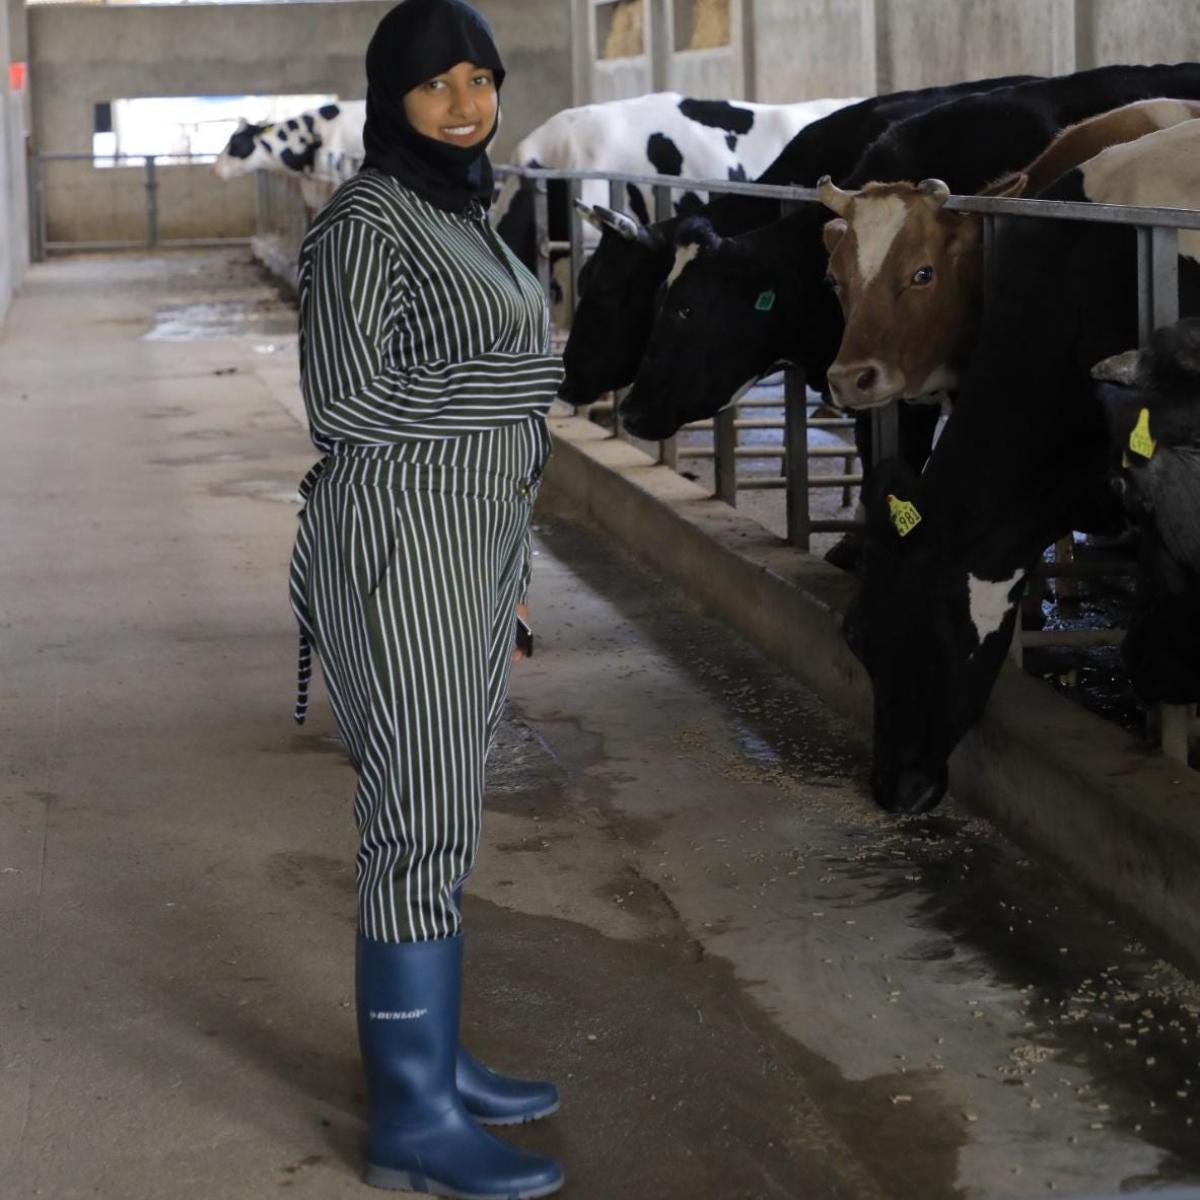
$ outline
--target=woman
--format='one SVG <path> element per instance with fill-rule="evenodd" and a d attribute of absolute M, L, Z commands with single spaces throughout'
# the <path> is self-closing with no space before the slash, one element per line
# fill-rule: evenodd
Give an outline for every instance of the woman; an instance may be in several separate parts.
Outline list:
<path fill-rule="evenodd" d="M 301 627 L 302 685 L 297 720 L 305 716 L 308 645 L 318 652 L 339 729 L 359 774 L 354 813 L 361 836 L 356 984 L 359 1032 L 371 1106 L 366 1181 L 376 1186 L 472 1197 L 540 1197 L 559 1189 L 563 1176 L 557 1162 L 520 1152 L 486 1133 L 477 1122 L 516 1123 L 549 1114 L 559 1105 L 554 1085 L 505 1079 L 482 1067 L 457 1045 L 462 947 L 459 895 L 478 848 L 485 757 L 506 697 L 517 608 L 528 584 L 528 524 L 549 444 L 544 418 L 561 378 L 560 362 L 549 354 L 547 311 L 537 283 L 494 235 L 485 217 L 493 180 L 485 149 L 496 133 L 504 69 L 486 22 L 461 0 L 405 0 L 384 17 L 367 50 L 366 165 L 320 212 L 302 246 L 299 269 L 302 386 L 314 442 L 325 456 L 310 474 L 292 564 L 290 597 Z"/>

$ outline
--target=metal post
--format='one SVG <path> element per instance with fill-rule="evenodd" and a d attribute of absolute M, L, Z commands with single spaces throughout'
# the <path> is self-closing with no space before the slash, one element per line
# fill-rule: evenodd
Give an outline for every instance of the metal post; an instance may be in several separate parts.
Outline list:
<path fill-rule="evenodd" d="M 654 185 L 654 209 L 656 221 L 664 221 L 671 218 L 673 211 L 672 195 L 670 187 L 663 185 Z M 677 469 L 677 440 L 674 436 L 664 440 L 660 444 L 660 454 L 659 461 L 673 469 Z"/>
<path fill-rule="evenodd" d="M 808 483 L 808 449 L 806 375 L 802 368 L 790 366 L 785 370 L 785 418 L 784 441 L 786 469 L 786 518 L 787 538 L 790 544 L 805 552 L 809 552 L 811 534 Z"/>
<path fill-rule="evenodd" d="M 608 207 L 614 211 L 623 211 L 623 203 L 625 196 L 625 184 L 618 180 L 608 180 Z"/>
<path fill-rule="evenodd" d="M 145 158 L 145 182 L 147 213 L 147 232 L 146 243 L 148 248 L 153 248 L 157 246 L 159 239 L 158 204 L 158 186 L 156 170 L 156 156 L 148 154 Z"/>
<path fill-rule="evenodd" d="M 620 413 L 620 407 L 629 388 L 623 388 L 612 393 L 613 398 L 612 419 L 612 437 L 621 439 L 625 436 L 622 429 Z M 625 196 L 625 186 L 620 180 L 608 180 L 608 207 L 615 212 L 623 211 L 623 204 Z"/>
<path fill-rule="evenodd" d="M 719 412 L 713 422 L 715 493 L 716 498 L 732 506 L 737 504 L 737 472 L 736 456 L 737 432 L 735 424 L 738 410 L 737 403 L 731 403 Z"/>
<path fill-rule="evenodd" d="M 570 295 L 568 312 L 573 315 L 578 305 L 578 282 L 584 259 L 583 250 L 582 221 L 575 209 L 575 204 L 581 194 L 581 180 L 569 178 L 566 182 L 567 192 L 567 210 L 569 246 Z"/>
<path fill-rule="evenodd" d="M 34 168 L 34 204 L 35 220 L 31 223 L 34 233 L 35 252 L 33 256 L 36 262 L 45 261 L 47 240 L 47 220 L 45 178 L 45 162 L 39 155 L 33 158 Z"/>
<path fill-rule="evenodd" d="M 1166 227 L 1137 227 L 1139 342 L 1143 347 L 1148 346 L 1154 330 L 1178 320 L 1178 230 Z"/>
<path fill-rule="evenodd" d="M 538 178 L 533 181 L 534 186 L 535 237 L 537 260 L 537 276 L 547 303 L 550 304 L 552 300 L 549 235 L 548 184 L 545 178 Z"/>
<path fill-rule="evenodd" d="M 1178 232 L 1175 228 L 1138 226 L 1137 231 L 1137 250 L 1139 343 L 1143 347 L 1149 346 L 1154 330 L 1178 320 Z M 1148 713 L 1148 724 L 1157 724 L 1161 732 L 1162 750 L 1167 757 L 1186 765 L 1189 751 L 1188 710 L 1186 706 L 1163 704 L 1157 716 L 1157 723 Z"/>

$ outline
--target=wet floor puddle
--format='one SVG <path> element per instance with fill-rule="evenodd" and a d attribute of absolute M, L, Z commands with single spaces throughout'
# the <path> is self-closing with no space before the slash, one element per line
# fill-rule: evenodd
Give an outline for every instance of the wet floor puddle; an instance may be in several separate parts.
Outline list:
<path fill-rule="evenodd" d="M 154 313 L 152 327 L 143 336 L 145 340 L 181 342 L 250 336 L 259 337 L 284 337 L 295 333 L 295 313 L 274 297 L 264 297 L 257 299 L 216 300 L 163 307 Z"/>

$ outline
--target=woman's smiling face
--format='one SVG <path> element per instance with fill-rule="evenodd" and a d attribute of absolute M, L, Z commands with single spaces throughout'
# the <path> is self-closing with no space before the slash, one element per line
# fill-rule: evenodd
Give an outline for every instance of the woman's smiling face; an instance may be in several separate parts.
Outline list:
<path fill-rule="evenodd" d="M 460 62 L 448 70 L 422 83 L 404 95 L 404 105 L 409 122 L 417 132 L 429 138 L 460 146 L 469 147 L 487 138 L 495 124 L 498 105 L 498 97 L 493 70 L 466 62 Z"/>

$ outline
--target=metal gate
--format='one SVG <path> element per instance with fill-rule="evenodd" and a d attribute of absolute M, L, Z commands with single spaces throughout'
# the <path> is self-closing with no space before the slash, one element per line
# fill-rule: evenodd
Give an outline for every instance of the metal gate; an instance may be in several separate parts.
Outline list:
<path fill-rule="evenodd" d="M 252 175 L 224 182 L 211 170 L 215 155 L 97 155 L 82 153 L 46 153 L 32 157 L 30 177 L 31 256 L 36 262 L 55 252 L 240 244 L 248 242 L 256 229 L 256 180 Z"/>

